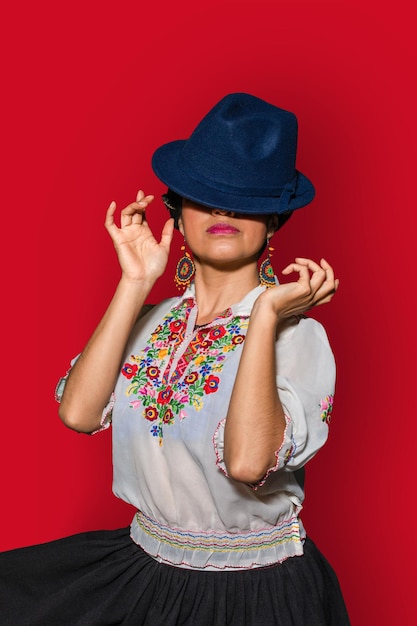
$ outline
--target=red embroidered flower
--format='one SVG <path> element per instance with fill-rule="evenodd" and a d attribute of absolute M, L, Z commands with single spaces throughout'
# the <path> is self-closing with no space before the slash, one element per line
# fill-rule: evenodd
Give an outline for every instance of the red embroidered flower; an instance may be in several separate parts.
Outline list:
<path fill-rule="evenodd" d="M 236 345 L 243 343 L 244 339 L 245 341 L 245 336 L 243 335 L 237 335 L 232 338 L 232 343 Z"/>
<path fill-rule="evenodd" d="M 180 333 L 185 327 L 185 322 L 184 322 L 180 320 L 175 320 L 169 324 L 170 331 L 173 333 Z"/>
<path fill-rule="evenodd" d="M 151 366 L 147 368 L 146 373 L 149 379 L 154 379 L 158 377 L 160 373 L 160 369 L 159 368 L 154 366 Z"/>
<path fill-rule="evenodd" d="M 171 409 L 167 409 L 163 417 L 163 422 L 167 424 L 172 423 L 174 420 L 174 415 Z"/>
<path fill-rule="evenodd" d="M 210 330 L 209 337 L 209 339 L 214 340 L 218 339 L 222 337 L 226 334 L 226 330 L 223 326 L 219 326 Z"/>
<path fill-rule="evenodd" d="M 206 339 L 202 341 L 201 340 L 200 347 L 204 349 L 205 349 L 209 348 L 212 344 L 212 341 Z"/>
<path fill-rule="evenodd" d="M 198 373 L 196 372 L 192 372 L 186 376 L 185 379 L 185 383 L 189 385 L 193 384 L 198 378 Z"/>
<path fill-rule="evenodd" d="M 130 379 L 137 373 L 138 369 L 138 365 L 134 364 L 125 363 L 122 368 L 121 373 L 128 379 Z"/>
<path fill-rule="evenodd" d="M 158 416 L 158 412 L 156 408 L 151 406 L 144 409 L 143 414 L 143 415 L 147 420 L 152 422 L 156 420 Z"/>
<path fill-rule="evenodd" d="M 220 381 L 219 377 L 212 375 L 210 375 L 210 376 L 206 378 L 204 388 L 205 393 L 208 394 L 216 392 L 218 389 L 219 381 Z"/>
<path fill-rule="evenodd" d="M 173 394 L 173 391 L 171 387 L 167 387 L 167 388 L 160 391 L 157 398 L 157 402 L 162 405 L 167 404 L 170 400 Z"/>

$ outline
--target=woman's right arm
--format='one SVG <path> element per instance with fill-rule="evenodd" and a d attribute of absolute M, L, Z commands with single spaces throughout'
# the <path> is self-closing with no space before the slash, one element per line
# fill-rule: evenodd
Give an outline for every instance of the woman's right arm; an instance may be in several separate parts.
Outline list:
<path fill-rule="evenodd" d="M 67 426 L 79 432 L 92 432 L 99 428 L 102 412 L 108 402 L 115 385 L 128 339 L 142 307 L 157 278 L 163 274 L 166 266 L 173 233 L 173 220 L 169 219 L 164 226 L 160 242 L 156 241 L 146 221 L 145 210 L 152 200 L 154 196 L 146 196 L 139 190 L 136 202 L 129 205 L 121 212 L 121 223 L 120 228 L 113 222 L 116 205 L 112 202 L 107 212 L 105 225 L 114 243 L 122 271 L 121 278 L 111 302 L 103 317 L 79 358 L 74 365 L 69 374 L 59 408 L 59 416 Z"/>

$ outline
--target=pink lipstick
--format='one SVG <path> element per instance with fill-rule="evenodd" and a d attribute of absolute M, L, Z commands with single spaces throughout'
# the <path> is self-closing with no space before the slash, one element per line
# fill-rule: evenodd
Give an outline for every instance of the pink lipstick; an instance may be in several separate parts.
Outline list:
<path fill-rule="evenodd" d="M 237 234 L 240 231 L 227 223 L 217 223 L 208 228 L 207 231 L 210 234 L 221 235 Z"/>

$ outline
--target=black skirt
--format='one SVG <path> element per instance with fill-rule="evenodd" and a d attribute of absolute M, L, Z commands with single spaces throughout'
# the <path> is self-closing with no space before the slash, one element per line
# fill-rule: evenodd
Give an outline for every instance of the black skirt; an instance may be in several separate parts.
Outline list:
<path fill-rule="evenodd" d="M 105 626 L 122 624 L 128 626 L 323 626 L 327 625 L 344 626 L 350 624 L 336 574 L 311 540 L 306 539 L 303 556 L 290 558 L 275 566 L 250 570 L 209 572 L 189 570 L 158 563 L 133 542 L 127 528 L 114 531 L 87 532 L 44 544 L 0 553 L 0 625 L 5 626 Z"/>

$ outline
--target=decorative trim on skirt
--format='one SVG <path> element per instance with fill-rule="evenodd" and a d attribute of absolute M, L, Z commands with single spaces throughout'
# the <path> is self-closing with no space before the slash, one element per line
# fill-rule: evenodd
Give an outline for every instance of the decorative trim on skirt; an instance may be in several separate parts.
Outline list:
<path fill-rule="evenodd" d="M 117 530 L 87 532 L 44 544 L 13 550 L 0 554 L 0 623 L 5 626 L 261 626 L 349 626 L 349 620 L 337 578 L 332 568 L 310 539 L 306 538 L 303 556 L 292 557 L 274 566 L 241 571 L 195 571 L 158 563 L 131 540 L 128 528 Z"/>

